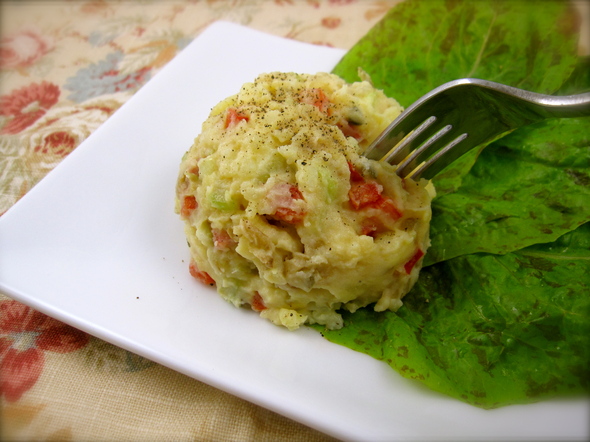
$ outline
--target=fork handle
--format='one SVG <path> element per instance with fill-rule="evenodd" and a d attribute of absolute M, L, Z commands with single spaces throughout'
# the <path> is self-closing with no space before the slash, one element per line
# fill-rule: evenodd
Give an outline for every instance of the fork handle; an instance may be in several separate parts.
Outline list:
<path fill-rule="evenodd" d="M 534 105 L 541 116 L 545 118 L 562 118 L 590 116 L 590 92 L 572 95 L 560 96 L 541 94 L 524 90 L 501 84 L 489 82 L 497 90 L 520 98 Z M 488 82 L 484 80 L 478 80 L 479 84 L 485 87 Z"/>
<path fill-rule="evenodd" d="M 564 118 L 565 117 L 579 117 L 590 116 L 590 93 L 585 93 L 583 94 L 564 96 L 549 96 L 548 99 L 544 99 L 542 104 L 545 108 L 552 116 Z"/>

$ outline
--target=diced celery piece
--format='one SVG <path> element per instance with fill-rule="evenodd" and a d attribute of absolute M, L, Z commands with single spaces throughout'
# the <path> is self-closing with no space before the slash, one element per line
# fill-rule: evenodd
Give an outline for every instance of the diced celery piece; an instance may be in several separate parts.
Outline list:
<path fill-rule="evenodd" d="M 221 190 L 215 190 L 209 195 L 211 205 L 213 208 L 224 211 L 232 211 L 237 209 L 238 205 L 236 201 L 231 199 L 227 199 L 225 191 Z"/>
<path fill-rule="evenodd" d="M 338 188 L 338 184 L 335 178 L 324 168 L 320 167 L 318 170 L 319 179 L 322 186 L 325 190 L 328 197 L 328 201 L 331 202 L 335 200 L 337 195 Z"/>

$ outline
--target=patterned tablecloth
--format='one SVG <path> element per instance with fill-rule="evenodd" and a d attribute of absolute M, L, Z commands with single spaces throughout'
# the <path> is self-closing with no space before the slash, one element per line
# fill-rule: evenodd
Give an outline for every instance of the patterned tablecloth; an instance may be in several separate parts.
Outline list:
<path fill-rule="evenodd" d="M 5 212 L 83 141 L 209 24 L 222 18 L 273 34 L 310 43 L 348 49 L 362 36 L 399 0 L 128 0 L 25 0 L 0 2 L 0 214 Z M 302 425 L 88 335 L 0 294 L 0 383 L 1 405 L 0 439 L 5 440 L 283 440 L 323 440 L 329 438 Z"/>

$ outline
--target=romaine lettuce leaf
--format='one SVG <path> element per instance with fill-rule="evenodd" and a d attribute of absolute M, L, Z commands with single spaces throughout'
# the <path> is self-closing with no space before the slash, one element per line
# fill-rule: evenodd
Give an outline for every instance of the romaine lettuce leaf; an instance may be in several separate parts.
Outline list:
<path fill-rule="evenodd" d="M 590 389 L 590 241 L 590 122 L 588 118 L 550 121 L 522 128 L 486 147 L 471 151 L 437 176 L 434 181 L 439 196 L 433 202 L 432 244 L 417 284 L 404 299 L 404 306 L 397 312 L 376 313 L 369 307 L 353 313 L 344 313 L 345 325 L 340 331 L 322 331 L 329 340 L 370 355 L 387 363 L 404 376 L 421 382 L 432 389 L 484 408 L 535 401 L 559 395 L 587 393 Z M 408 0 L 392 9 L 342 60 L 333 71 L 351 82 L 356 80 L 359 66 L 372 77 L 374 84 L 405 106 L 444 82 L 468 76 L 491 80 L 539 92 L 569 94 L 590 90 L 589 58 L 577 58 L 577 21 L 568 2 L 491 1 Z"/>
<path fill-rule="evenodd" d="M 382 88 L 388 95 L 397 99 L 403 106 L 407 106 L 432 89 L 448 81 L 466 77 L 486 79 L 542 93 L 551 93 L 557 90 L 572 71 L 577 62 L 577 53 L 579 21 L 570 3 L 561 1 L 547 1 L 540 4 L 526 0 L 482 0 L 474 1 L 440 0 L 407 0 L 395 7 L 348 52 L 334 69 L 334 73 L 349 81 L 357 80 L 359 66 L 370 75 L 376 87 Z"/>
<path fill-rule="evenodd" d="M 393 97 L 406 107 L 431 90 L 443 83 L 461 78 L 472 77 L 494 81 L 542 93 L 551 93 L 557 90 L 573 71 L 578 60 L 577 53 L 579 20 L 569 2 L 549 1 L 540 4 L 526 0 L 427 0 L 406 0 L 389 11 L 338 63 L 333 72 L 350 82 L 357 80 L 359 67 L 368 73 L 376 87 L 383 89 L 388 96 Z M 435 178 L 438 195 L 454 191 L 460 185 L 462 176 L 469 171 L 477 157 L 478 151 L 473 150 L 447 168 Z"/>
<path fill-rule="evenodd" d="M 587 56 L 580 57 L 578 62 L 572 73 L 566 82 L 556 91 L 555 95 L 565 95 L 581 93 L 590 92 L 590 55 L 585 55 Z"/>
<path fill-rule="evenodd" d="M 527 403 L 560 395 L 575 394 L 590 390 L 590 348 L 588 341 L 590 334 L 590 224 L 585 224 L 552 243 L 532 246 L 506 255 L 475 254 L 459 257 L 424 269 L 416 286 L 404 299 L 404 306 L 397 312 L 376 313 L 369 308 L 345 315 L 345 327 L 339 331 L 322 331 L 327 339 L 365 353 L 386 362 L 402 375 L 423 383 L 432 389 L 483 408 L 492 408 L 517 403 Z"/>
<path fill-rule="evenodd" d="M 590 118 L 585 118 L 549 120 L 520 129 L 488 146 L 479 156 L 471 171 L 464 176 L 462 186 L 455 192 L 443 195 L 433 202 L 433 217 L 431 225 L 432 244 L 425 262 L 429 264 L 466 254 L 481 252 L 503 254 L 537 243 L 550 242 L 567 232 L 590 220 Z"/>

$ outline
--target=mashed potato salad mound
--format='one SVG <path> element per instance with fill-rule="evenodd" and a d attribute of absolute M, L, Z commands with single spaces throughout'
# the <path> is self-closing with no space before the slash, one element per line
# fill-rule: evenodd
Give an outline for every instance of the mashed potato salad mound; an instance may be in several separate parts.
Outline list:
<path fill-rule="evenodd" d="M 430 203 L 435 191 L 429 182 L 398 178 L 392 165 L 367 159 L 360 154 L 402 110 L 398 103 L 365 81 L 348 84 L 333 74 L 268 73 L 243 86 L 237 95 L 228 98 L 213 108 L 194 144 L 182 159 L 177 186 L 176 210 L 184 222 L 191 255 L 190 273 L 202 282 L 216 286 L 219 293 L 236 306 L 247 305 L 275 324 L 294 329 L 305 323 L 319 323 L 333 330 L 342 327 L 341 308 L 352 311 L 373 303 L 376 311 L 397 310 L 402 304 L 401 299 L 417 280 L 423 256 L 429 244 Z"/>

